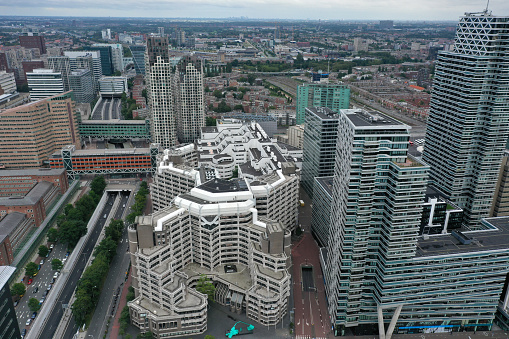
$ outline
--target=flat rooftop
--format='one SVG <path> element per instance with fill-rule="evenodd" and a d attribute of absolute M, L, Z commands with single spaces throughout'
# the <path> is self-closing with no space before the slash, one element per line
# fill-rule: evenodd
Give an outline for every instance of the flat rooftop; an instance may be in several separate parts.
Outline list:
<path fill-rule="evenodd" d="M 4 169 L 0 170 L 0 177 L 6 177 L 17 176 L 15 177 L 23 176 L 27 176 L 38 175 L 42 176 L 49 175 L 60 175 L 63 173 L 65 173 L 65 169 L 51 169 L 41 168 L 39 169 L 28 169 L 10 170 Z"/>
<path fill-rule="evenodd" d="M 147 121 L 143 120 L 127 120 L 115 119 L 111 119 L 109 120 L 85 120 L 81 122 L 81 125 L 105 125 L 103 124 L 110 125 L 122 125 L 120 124 L 127 125 L 145 125 Z"/>
<path fill-rule="evenodd" d="M 125 148 L 121 148 L 119 149 L 95 149 L 79 150 L 75 150 L 72 154 L 73 157 L 80 156 L 101 156 L 122 155 L 133 155 L 135 154 L 150 155 L 150 148 L 131 148 L 133 149 Z M 52 158 L 61 158 L 61 150 L 52 154 Z"/>
<path fill-rule="evenodd" d="M 212 193 L 238 192 L 241 191 L 249 191 L 246 183 L 243 179 L 235 180 L 227 180 L 216 178 L 205 183 L 197 187 L 198 188 L 206 191 Z"/>
<path fill-rule="evenodd" d="M 326 107 L 309 107 L 305 109 L 308 110 L 317 116 L 322 119 L 332 119 L 336 120 L 340 117 L 337 113 L 330 109 Z"/>
<path fill-rule="evenodd" d="M 472 240 L 470 244 L 463 244 L 451 234 L 431 236 L 426 240 L 422 237 L 419 237 L 417 246 L 416 257 L 435 256 L 447 255 L 472 252 L 481 252 L 504 249 L 509 249 L 509 242 L 506 240 L 509 239 L 509 217 L 499 217 L 497 218 L 489 218 L 483 219 L 483 225 L 488 228 L 487 230 L 475 231 L 463 231 L 462 233 Z"/>
<path fill-rule="evenodd" d="M 331 197 L 332 195 L 333 181 L 334 177 L 333 176 L 330 176 L 326 177 L 315 177 L 315 181 L 317 182 L 323 187 L 327 194 L 329 194 Z"/>
<path fill-rule="evenodd" d="M 394 128 L 394 127 L 410 129 L 410 126 L 407 125 L 378 111 L 368 111 L 361 109 L 345 109 L 341 110 L 352 123 L 357 127 L 383 127 L 387 128 L 390 127 Z"/>

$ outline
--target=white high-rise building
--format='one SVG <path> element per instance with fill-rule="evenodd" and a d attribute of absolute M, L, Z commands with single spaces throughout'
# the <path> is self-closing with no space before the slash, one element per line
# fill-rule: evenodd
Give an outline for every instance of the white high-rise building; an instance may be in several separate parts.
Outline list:
<path fill-rule="evenodd" d="M 501 162 L 509 134 L 509 46 L 508 41 L 509 17 L 492 16 L 490 12 L 468 13 L 459 20 L 454 45 L 451 51 L 440 52 L 436 66 L 433 90 L 427 127 L 423 159 L 431 166 L 430 179 L 434 187 L 454 203 L 464 210 L 464 225 L 474 229 L 480 227 L 480 219 L 489 215 Z"/>
<path fill-rule="evenodd" d="M 177 87 L 174 96 L 176 96 L 177 116 L 177 136 L 180 142 L 186 143 L 193 142 L 200 137 L 200 130 L 205 124 L 204 92 L 203 79 L 203 69 L 201 60 L 191 57 L 185 57 L 179 61 L 177 68 Z"/>
<path fill-rule="evenodd" d="M 64 88 L 63 81 L 61 73 L 55 72 L 51 69 L 34 69 L 32 73 L 27 73 L 27 79 L 30 95 L 31 101 L 37 101 L 46 98 L 64 93 Z"/>

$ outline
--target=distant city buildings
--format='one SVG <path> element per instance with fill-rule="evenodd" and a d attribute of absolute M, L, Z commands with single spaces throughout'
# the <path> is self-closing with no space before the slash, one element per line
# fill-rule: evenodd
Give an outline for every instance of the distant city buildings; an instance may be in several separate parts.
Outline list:
<path fill-rule="evenodd" d="M 44 36 L 40 35 L 38 28 L 31 28 L 25 27 L 22 29 L 22 33 L 19 37 L 19 41 L 21 46 L 27 48 L 37 48 L 41 54 L 45 54 L 47 50 L 46 51 L 46 46 Z"/>
<path fill-rule="evenodd" d="M 91 70 L 87 69 L 78 69 L 69 73 L 68 77 L 70 90 L 72 90 L 74 94 L 75 101 L 78 103 L 89 103 L 93 102 L 95 98 L 94 87 L 94 80 L 93 75 Z"/>

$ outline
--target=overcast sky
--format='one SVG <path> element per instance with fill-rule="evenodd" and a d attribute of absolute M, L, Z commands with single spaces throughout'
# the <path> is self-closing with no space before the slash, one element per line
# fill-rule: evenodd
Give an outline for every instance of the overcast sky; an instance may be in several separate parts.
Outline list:
<path fill-rule="evenodd" d="M 475 12 L 482 11 L 486 6 L 486 1 L 462 0 L 105 0 L 0 0 L 0 15 L 59 16 L 89 16 L 181 18 L 222 18 L 243 16 L 253 18 L 312 19 L 353 20 L 377 20 L 381 19 L 404 20 L 449 20 L 456 21 L 465 12 Z M 509 0 L 492 0 L 489 7 L 496 16 L 509 16 Z"/>

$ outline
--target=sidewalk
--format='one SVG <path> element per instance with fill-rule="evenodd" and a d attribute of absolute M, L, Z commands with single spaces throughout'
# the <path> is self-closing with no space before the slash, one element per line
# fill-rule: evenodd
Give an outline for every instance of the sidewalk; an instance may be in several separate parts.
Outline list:
<path fill-rule="evenodd" d="M 120 325 L 119 321 L 122 310 L 126 304 L 126 298 L 128 291 L 128 287 L 131 286 L 131 282 L 132 278 L 131 273 L 131 267 L 129 270 L 128 277 L 127 281 L 124 283 L 118 306 L 113 323 L 112 329 L 111 329 L 109 338 L 115 339 L 119 338 L 119 333 Z"/>

